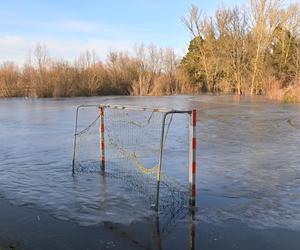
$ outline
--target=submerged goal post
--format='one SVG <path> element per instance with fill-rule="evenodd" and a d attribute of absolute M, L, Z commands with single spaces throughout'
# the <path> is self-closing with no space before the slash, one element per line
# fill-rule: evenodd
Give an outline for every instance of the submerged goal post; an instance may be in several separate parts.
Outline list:
<path fill-rule="evenodd" d="M 191 208 L 195 207 L 196 199 L 196 110 L 179 110 L 164 108 L 157 108 L 132 106 L 113 104 L 102 104 L 98 105 L 81 105 L 76 108 L 75 128 L 74 135 L 72 170 L 74 175 L 75 171 L 77 143 L 77 137 L 83 134 L 96 124 L 98 124 L 99 151 L 99 165 L 100 173 L 104 176 L 107 167 L 106 148 L 115 139 L 112 138 L 114 127 L 118 126 L 122 127 L 122 124 L 117 124 L 122 122 L 121 118 L 117 119 L 115 123 L 111 123 L 109 128 L 106 128 L 106 122 L 110 123 L 110 113 L 105 111 L 111 111 L 115 110 L 125 114 L 127 116 L 133 112 L 137 114 L 144 112 L 150 114 L 145 123 L 149 123 L 153 116 L 153 114 L 159 114 L 161 124 L 157 131 L 160 131 L 158 146 L 159 147 L 158 154 L 158 164 L 154 167 L 150 169 L 144 168 L 137 158 L 135 152 L 131 153 L 129 156 L 134 163 L 143 171 L 147 174 L 151 172 L 156 176 L 156 192 L 155 207 L 158 211 L 160 197 L 161 175 L 161 171 L 163 166 L 164 156 L 164 146 L 173 115 L 178 114 L 187 114 L 189 117 L 189 148 L 188 150 L 189 154 L 188 165 L 189 199 L 189 204 Z M 94 108 L 98 109 L 98 115 L 94 121 L 85 128 L 78 132 L 78 128 L 79 110 L 85 108 Z M 123 154 L 128 153 L 123 148 L 116 146 L 118 151 L 119 151 Z M 130 145 L 124 145 L 130 147 L 135 143 L 138 143 L 137 139 L 135 142 L 130 141 Z M 126 137 L 126 130 L 122 136 L 122 137 Z M 132 122 L 137 127 L 141 126 L 140 124 L 136 124 Z M 118 132 L 118 136 L 122 132 Z M 137 148 L 139 145 L 135 145 Z M 157 157 L 154 154 L 153 157 Z"/>

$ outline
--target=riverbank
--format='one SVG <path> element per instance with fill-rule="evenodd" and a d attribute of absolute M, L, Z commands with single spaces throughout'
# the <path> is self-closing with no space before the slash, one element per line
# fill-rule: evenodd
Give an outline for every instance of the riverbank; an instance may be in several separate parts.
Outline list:
<path fill-rule="evenodd" d="M 284 88 L 280 88 L 280 82 L 274 82 L 268 86 L 266 94 L 266 97 L 272 100 L 276 100 L 285 103 L 300 103 L 300 80 L 289 86 Z"/>
<path fill-rule="evenodd" d="M 232 96 L 234 100 L 238 100 L 241 98 L 265 98 L 266 100 L 275 101 L 280 103 L 293 104 L 300 104 L 300 82 L 294 85 L 284 88 L 278 88 L 276 87 L 268 89 L 265 95 L 255 95 L 251 96 L 251 95 L 247 93 L 244 95 L 237 95 L 225 93 L 199 93 L 195 94 L 195 92 L 182 92 L 170 94 L 148 95 L 143 96 L 139 95 L 122 95 L 112 93 L 112 95 L 104 96 L 106 95 L 75 95 L 77 96 L 70 95 L 61 97 L 51 96 L 46 96 L 42 97 L 35 94 L 18 95 L 14 95 L 6 96 L 0 94 L 0 99 L 20 98 L 33 99 L 51 99 L 74 98 L 106 98 L 106 97 L 113 98 L 123 97 L 125 98 L 130 96 L 135 97 L 169 97 L 184 96 L 189 95 L 197 97 L 206 96 Z"/>

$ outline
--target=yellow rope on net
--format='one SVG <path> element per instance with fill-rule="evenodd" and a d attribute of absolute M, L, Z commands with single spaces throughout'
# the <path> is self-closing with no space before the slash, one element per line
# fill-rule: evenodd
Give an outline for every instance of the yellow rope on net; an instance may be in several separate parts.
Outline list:
<path fill-rule="evenodd" d="M 157 165 L 151 168 L 145 168 L 138 160 L 135 153 L 133 152 L 134 153 L 130 154 L 130 158 L 135 164 L 142 173 L 147 174 L 151 174 L 157 171 L 157 170 L 159 166 Z"/>
<path fill-rule="evenodd" d="M 112 139 L 109 137 L 108 139 L 109 145 L 115 146 L 121 155 L 129 157 L 132 161 L 142 173 L 147 174 L 151 174 L 156 172 L 159 166 L 157 165 L 151 168 L 146 168 L 139 162 L 135 153 L 136 152 L 131 153 L 131 154 L 126 150 L 115 143 L 113 143 Z"/>

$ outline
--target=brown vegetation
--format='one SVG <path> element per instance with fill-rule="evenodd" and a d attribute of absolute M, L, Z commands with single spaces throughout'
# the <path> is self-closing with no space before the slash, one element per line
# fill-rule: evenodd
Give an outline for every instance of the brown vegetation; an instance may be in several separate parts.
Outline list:
<path fill-rule="evenodd" d="M 274 80 L 273 82 L 270 82 L 266 89 L 266 96 L 271 99 L 279 101 L 282 101 L 286 103 L 293 103 L 300 102 L 300 80 L 294 82 L 286 87 L 282 87 L 281 85 L 283 85 L 278 81 Z"/>
<path fill-rule="evenodd" d="M 196 6 L 192 6 L 187 16 L 182 20 L 193 36 L 186 54 L 180 61 L 172 49 L 164 49 L 153 46 L 136 48 L 134 54 L 110 52 L 105 62 L 98 59 L 95 51 L 88 51 L 73 62 L 55 60 L 50 57 L 45 47 L 38 44 L 31 58 L 22 68 L 11 62 L 3 63 L 0 67 L 0 97 L 24 96 L 39 97 L 57 97 L 107 95 L 168 95 L 186 93 L 192 93 L 196 94 L 201 92 L 246 94 L 257 95 L 264 94 L 271 98 L 291 102 L 300 101 L 300 15 L 299 4 L 292 4 L 284 8 L 279 0 L 250 0 L 249 8 L 236 7 L 219 9 L 210 17 L 203 15 Z"/>
<path fill-rule="evenodd" d="M 88 51 L 73 62 L 55 60 L 50 58 L 45 47 L 38 44 L 32 56 L 29 60 L 23 67 L 19 67 L 13 63 L 3 63 L 0 67 L 0 96 L 5 97 L 30 96 L 31 97 L 56 97 L 79 96 L 112 95 L 161 95 L 188 92 L 189 88 L 185 86 L 187 80 L 182 81 L 185 84 L 180 84 L 178 79 L 183 79 L 178 68 L 179 61 L 172 49 L 160 49 L 154 46 L 146 48 L 143 45 L 136 49 L 136 53 L 130 56 L 126 53 L 119 53 L 111 52 L 107 57 L 106 63 L 98 60 L 94 51 Z"/>
<path fill-rule="evenodd" d="M 292 89 L 297 92 L 296 84 L 300 74 L 300 15 L 299 4 L 292 4 L 284 8 L 280 0 L 250 0 L 249 8 L 224 8 L 217 10 L 214 16 L 206 17 L 196 6 L 192 6 L 187 16 L 182 20 L 193 37 L 187 54 L 183 59 L 181 65 L 189 76 L 191 83 L 195 85 L 202 91 L 257 95 L 274 93 L 274 89 L 285 91 Z"/>

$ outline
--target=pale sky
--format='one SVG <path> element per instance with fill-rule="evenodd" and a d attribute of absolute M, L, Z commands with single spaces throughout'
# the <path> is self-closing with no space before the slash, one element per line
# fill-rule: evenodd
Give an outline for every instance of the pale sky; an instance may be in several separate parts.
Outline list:
<path fill-rule="evenodd" d="M 245 4 L 247 0 L 225 0 L 221 1 L 213 0 L 206 1 L 200 0 L 167 0 L 163 1 L 153 0 L 113 0 L 109 1 L 93 0 L 50 0 L 46 1 L 38 0 L 0 0 L 0 62 L 7 61 L 13 61 L 22 64 L 28 55 L 29 51 L 33 49 L 38 42 L 45 45 L 52 57 L 71 60 L 88 49 L 94 49 L 103 60 L 109 50 L 128 51 L 136 45 L 143 43 L 147 45 L 152 44 L 163 47 L 173 47 L 178 55 L 183 55 L 191 38 L 180 19 L 185 15 L 192 3 L 199 7 L 202 11 L 211 14 L 220 6 L 233 6 L 237 4 Z"/>

